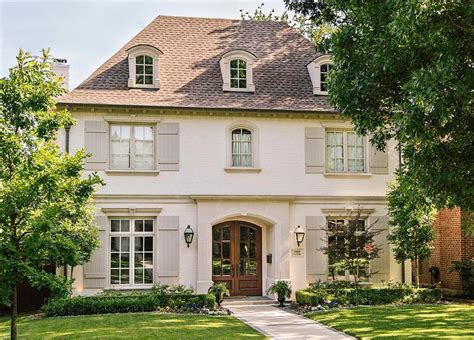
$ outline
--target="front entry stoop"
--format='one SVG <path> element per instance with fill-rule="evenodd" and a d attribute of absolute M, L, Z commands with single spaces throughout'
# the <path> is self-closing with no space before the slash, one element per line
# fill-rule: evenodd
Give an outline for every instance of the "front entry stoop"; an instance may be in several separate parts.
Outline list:
<path fill-rule="evenodd" d="M 267 297 L 257 296 L 259 297 L 233 297 L 225 298 L 223 302 L 222 303 L 222 307 L 226 308 L 233 307 L 256 306 L 267 306 L 276 305 L 279 303 L 275 300 L 271 299 Z"/>

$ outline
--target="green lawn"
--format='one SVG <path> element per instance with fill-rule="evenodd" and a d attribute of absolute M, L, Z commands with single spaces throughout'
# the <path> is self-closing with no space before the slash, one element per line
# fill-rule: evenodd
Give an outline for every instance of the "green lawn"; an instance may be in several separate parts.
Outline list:
<path fill-rule="evenodd" d="M 359 307 L 334 311 L 307 314 L 307 317 L 362 339 L 393 338 L 453 338 L 474 339 L 474 305 L 466 305 L 452 304 L 450 305 L 424 305 L 402 306 L 383 306 Z"/>
<path fill-rule="evenodd" d="M 110 339 L 127 338 L 131 339 L 174 338 L 206 338 L 210 339 L 221 338 L 241 338 L 246 337 L 263 338 L 262 335 L 235 318 L 230 316 L 208 316 L 150 313 L 132 313 L 128 314 L 113 314 L 69 317 L 49 318 L 31 320 L 24 316 L 20 318 L 18 329 L 19 338 L 26 339 L 58 339 L 62 338 L 73 339 L 88 339 L 101 338 Z M 0 338 L 9 338 L 9 323 L 6 318 L 0 318 Z"/>

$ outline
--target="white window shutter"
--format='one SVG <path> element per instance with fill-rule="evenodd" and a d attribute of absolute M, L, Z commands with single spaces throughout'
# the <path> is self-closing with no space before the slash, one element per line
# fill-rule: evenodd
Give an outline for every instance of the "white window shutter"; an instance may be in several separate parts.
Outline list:
<path fill-rule="evenodd" d="M 167 284 L 177 284 L 179 276 L 179 239 L 180 235 L 179 230 L 179 216 L 159 216 L 157 220 L 158 225 L 157 238 L 157 263 L 158 281 Z"/>
<path fill-rule="evenodd" d="M 375 245 L 381 247 L 378 258 L 372 260 L 370 266 L 370 271 L 372 274 L 372 281 L 379 282 L 383 280 L 388 281 L 390 272 L 390 246 L 387 240 L 387 237 L 389 233 L 388 218 L 387 216 L 371 216 L 369 222 L 372 227 L 372 231 L 382 231 L 374 237 Z"/>
<path fill-rule="evenodd" d="M 318 249 L 327 245 L 327 238 L 325 229 L 326 227 L 326 216 L 306 216 L 306 267 L 307 275 L 327 275 L 327 255 Z"/>
<path fill-rule="evenodd" d="M 369 169 L 370 173 L 377 175 L 378 174 L 389 174 L 388 163 L 388 158 L 387 147 L 384 152 L 378 151 L 374 145 L 369 141 L 369 150 L 368 154 L 369 160 Z"/>
<path fill-rule="evenodd" d="M 85 160 L 85 170 L 104 170 L 108 167 L 109 149 L 108 124 L 104 121 L 85 121 L 85 125 L 84 144 L 86 152 L 92 155 Z"/>
<path fill-rule="evenodd" d="M 107 235 L 108 225 L 108 220 L 107 216 L 95 216 L 95 222 L 98 226 L 100 245 L 93 253 L 89 262 L 85 264 L 83 268 L 84 284 L 84 288 L 89 288 L 98 289 L 103 288 L 107 285 L 106 281 L 108 262 L 108 239 Z"/>
<path fill-rule="evenodd" d="M 305 173 L 325 173 L 325 129 L 322 127 L 305 127 Z"/>
<path fill-rule="evenodd" d="M 157 153 L 158 169 L 162 171 L 179 171 L 179 123 L 159 123 L 157 130 Z"/>

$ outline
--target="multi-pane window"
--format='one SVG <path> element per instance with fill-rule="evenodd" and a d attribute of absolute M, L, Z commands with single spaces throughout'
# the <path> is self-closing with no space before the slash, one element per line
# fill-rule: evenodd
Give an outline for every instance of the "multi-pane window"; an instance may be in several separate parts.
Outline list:
<path fill-rule="evenodd" d="M 357 251 L 360 247 L 360 242 L 364 242 L 364 239 L 361 235 L 365 228 L 366 221 L 362 219 L 354 219 L 348 218 L 346 219 L 328 219 L 327 223 L 328 237 L 328 246 L 333 246 L 338 248 L 349 247 L 350 258 L 357 259 L 358 257 Z M 368 272 L 368 266 L 357 266 L 356 268 L 349 270 L 344 270 L 344 263 L 339 259 L 329 253 L 328 258 L 329 274 L 331 278 L 340 279 L 348 279 L 350 275 L 355 275 L 354 271 L 357 271 L 358 276 L 364 277 Z M 355 236 L 350 239 L 344 236 L 349 226 L 351 227 L 355 227 Z"/>
<path fill-rule="evenodd" d="M 247 88 L 247 65 L 246 61 L 239 59 L 234 59 L 230 61 L 230 87 L 236 89 L 243 89 Z"/>
<path fill-rule="evenodd" d="M 154 224 L 152 219 L 136 219 L 132 220 L 126 219 L 111 219 L 110 240 L 110 283 L 114 285 L 141 284 L 152 284 L 154 275 Z"/>
<path fill-rule="evenodd" d="M 328 172 L 365 172 L 365 138 L 351 131 L 331 131 L 326 133 L 326 168 Z"/>
<path fill-rule="evenodd" d="M 322 64 L 320 67 L 320 87 L 321 91 L 328 91 L 327 88 L 327 79 L 329 72 L 331 68 L 331 64 Z"/>
<path fill-rule="evenodd" d="M 146 55 L 141 55 L 136 57 L 136 84 L 147 85 L 153 85 L 153 57 Z"/>
<path fill-rule="evenodd" d="M 149 126 L 129 126 L 111 125 L 111 169 L 154 169 L 154 134 L 153 127 Z"/>
<path fill-rule="evenodd" d="M 232 130 L 232 166 L 237 167 L 252 167 L 252 136 L 251 131 L 241 128 Z"/>

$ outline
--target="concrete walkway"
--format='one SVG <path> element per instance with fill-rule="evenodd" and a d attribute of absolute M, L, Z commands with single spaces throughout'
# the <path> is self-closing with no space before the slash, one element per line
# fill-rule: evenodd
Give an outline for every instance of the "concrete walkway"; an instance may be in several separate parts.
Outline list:
<path fill-rule="evenodd" d="M 263 305 L 244 305 L 226 306 L 233 314 L 236 317 L 248 325 L 272 339 L 355 339 L 350 336 L 313 321 L 304 317 L 284 310 L 269 304 Z"/>

